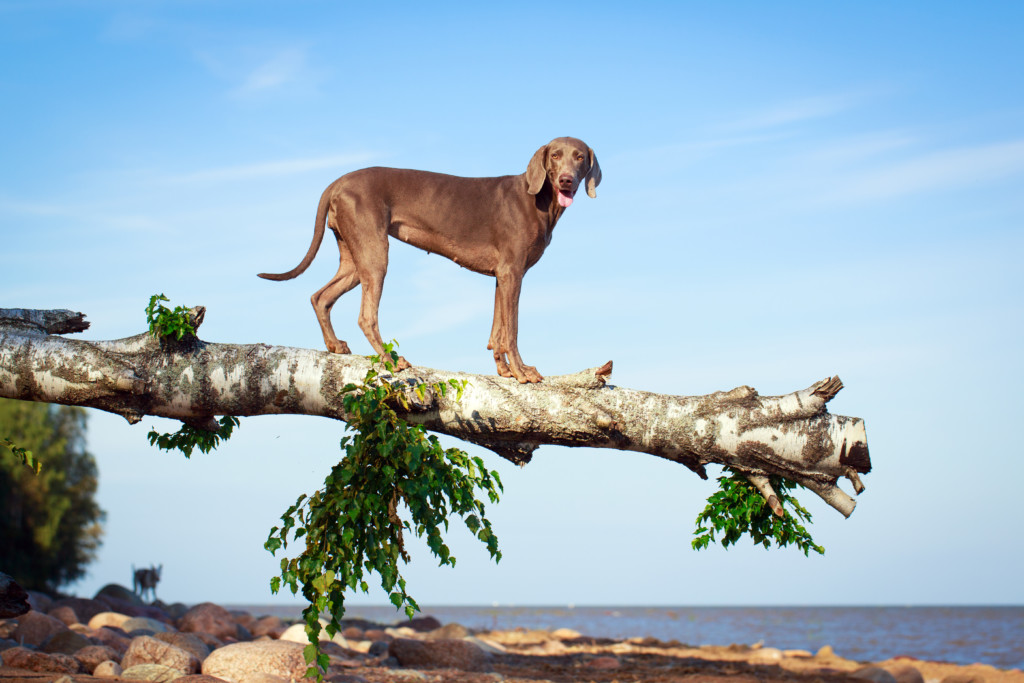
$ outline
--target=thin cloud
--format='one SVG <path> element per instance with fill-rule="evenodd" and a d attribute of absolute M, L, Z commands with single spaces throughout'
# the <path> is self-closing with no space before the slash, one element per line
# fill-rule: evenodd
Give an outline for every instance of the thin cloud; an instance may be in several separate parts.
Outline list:
<path fill-rule="evenodd" d="M 852 202 L 878 200 L 931 191 L 945 190 L 996 181 L 1009 176 L 1024 173 L 1024 139 L 1007 142 L 939 151 L 860 174 L 845 180 L 837 191 L 825 199 Z"/>
<path fill-rule="evenodd" d="M 241 85 L 231 91 L 234 96 L 247 96 L 281 88 L 301 81 L 306 78 L 309 72 L 305 50 L 292 48 L 281 51 L 270 59 L 253 68 L 245 77 Z"/>
<path fill-rule="evenodd" d="M 349 154 L 300 159 L 283 160 L 199 170 L 171 177 L 166 180 L 175 183 L 194 183 L 227 182 L 257 178 L 293 175 L 330 168 L 337 169 L 364 164 L 378 155 L 368 152 L 360 152 Z"/>
<path fill-rule="evenodd" d="M 724 124 L 720 127 L 726 130 L 761 130 L 780 127 L 834 116 L 857 106 L 867 98 L 863 93 L 846 93 L 848 94 L 815 96 L 792 100 L 758 110 L 749 115 Z"/>

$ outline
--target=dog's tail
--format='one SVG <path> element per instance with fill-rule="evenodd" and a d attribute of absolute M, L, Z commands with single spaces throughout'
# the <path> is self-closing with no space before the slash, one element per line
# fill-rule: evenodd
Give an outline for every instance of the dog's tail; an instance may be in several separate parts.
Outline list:
<path fill-rule="evenodd" d="M 299 265 L 287 272 L 278 274 L 264 273 L 257 274 L 262 278 L 275 281 L 280 281 L 294 278 L 303 273 L 313 261 L 322 243 L 325 231 L 329 202 L 330 186 L 322 194 L 319 204 L 314 229 L 314 236 L 307 253 Z"/>

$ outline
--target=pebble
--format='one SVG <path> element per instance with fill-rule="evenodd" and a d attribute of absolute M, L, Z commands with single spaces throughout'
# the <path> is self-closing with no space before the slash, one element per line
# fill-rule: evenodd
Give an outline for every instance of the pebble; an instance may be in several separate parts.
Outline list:
<path fill-rule="evenodd" d="M 91 674 L 95 677 L 102 678 L 111 678 L 120 677 L 124 669 L 116 661 L 110 660 L 99 663 Z"/>

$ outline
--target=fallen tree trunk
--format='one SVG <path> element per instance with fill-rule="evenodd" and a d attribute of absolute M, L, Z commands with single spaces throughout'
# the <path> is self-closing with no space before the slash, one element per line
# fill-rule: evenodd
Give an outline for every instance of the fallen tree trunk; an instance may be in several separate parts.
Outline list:
<path fill-rule="evenodd" d="M 526 464 L 540 444 L 599 447 L 643 452 L 680 463 L 706 479 L 705 465 L 717 463 L 745 473 L 779 515 L 778 501 L 767 477 L 776 474 L 806 486 L 847 517 L 852 513 L 856 502 L 836 485 L 839 477 L 849 478 L 857 494 L 864 490 L 858 475 L 871 471 L 863 420 L 829 414 L 825 406 L 843 386 L 836 376 L 783 396 L 761 396 L 748 386 L 702 396 L 671 396 L 627 389 L 610 385 L 611 361 L 599 368 L 522 385 L 512 379 L 413 367 L 389 378 L 409 385 L 410 408 L 398 410 L 408 421 L 485 447 L 518 464 Z M 92 407 L 119 414 L 134 424 L 147 415 L 171 418 L 202 428 L 216 428 L 216 415 L 306 414 L 345 420 L 340 391 L 348 383 L 360 384 L 370 366 L 366 357 L 260 344 L 241 345 L 208 343 L 194 337 L 157 339 L 147 333 L 120 340 L 88 342 L 55 335 L 88 328 L 81 313 L 0 308 L 0 397 Z M 415 385 L 468 379 L 463 397 L 415 394 Z M 205 309 L 198 306 L 189 313 L 198 328 Z"/>

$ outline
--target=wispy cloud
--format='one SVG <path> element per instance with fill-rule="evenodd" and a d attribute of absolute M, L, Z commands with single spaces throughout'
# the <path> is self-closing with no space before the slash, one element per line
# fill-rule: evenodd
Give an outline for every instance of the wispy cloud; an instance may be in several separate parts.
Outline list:
<path fill-rule="evenodd" d="M 329 168 L 338 170 L 357 165 L 363 165 L 378 155 L 367 151 L 347 154 L 308 158 L 281 160 L 198 170 L 169 177 L 165 180 L 174 183 L 195 183 L 226 182 L 259 178 L 292 175 Z"/>
<path fill-rule="evenodd" d="M 795 99 L 761 108 L 739 118 L 721 124 L 721 129 L 733 131 L 749 131 L 776 128 L 834 116 L 857 106 L 870 96 L 862 91 L 842 94 L 813 96 Z"/>
<path fill-rule="evenodd" d="M 1024 173 L 1024 140 L 1013 141 L 938 151 L 852 175 L 836 186 L 836 190 L 822 197 L 826 201 L 858 202 L 885 199 L 925 192 L 945 190 L 996 181 L 1017 174 Z"/>
<path fill-rule="evenodd" d="M 306 77 L 309 72 L 305 50 L 298 48 L 289 48 L 281 51 L 254 67 L 246 74 L 242 83 L 231 91 L 232 96 L 247 96 L 277 89 L 298 82 Z"/>

